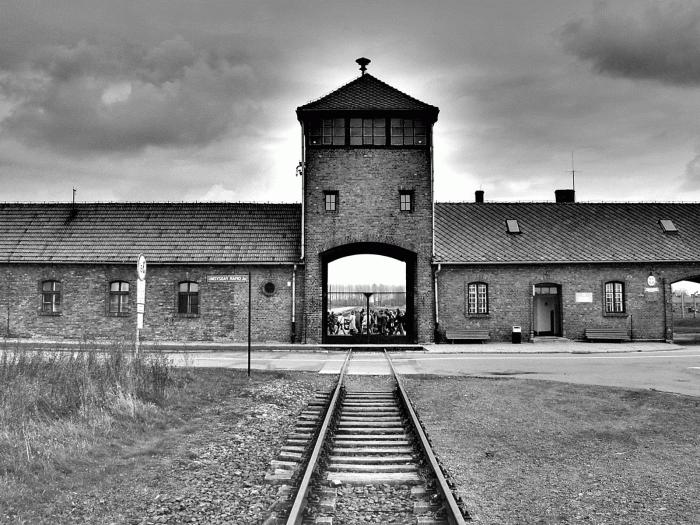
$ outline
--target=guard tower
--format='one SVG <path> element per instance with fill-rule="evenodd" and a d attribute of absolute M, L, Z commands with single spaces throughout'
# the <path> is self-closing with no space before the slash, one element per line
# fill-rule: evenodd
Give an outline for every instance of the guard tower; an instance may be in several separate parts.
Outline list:
<path fill-rule="evenodd" d="M 439 108 L 420 101 L 390 86 L 365 71 L 370 60 L 359 58 L 360 76 L 324 97 L 297 108 L 297 116 L 302 128 L 303 140 L 303 256 L 305 264 L 303 339 L 310 343 L 334 342 L 328 328 L 327 272 L 329 263 L 342 257 L 363 253 L 385 255 L 405 262 L 406 280 L 405 342 L 427 342 L 434 338 L 434 295 L 432 291 L 433 220 L 433 183 L 432 128 L 437 119 Z"/>

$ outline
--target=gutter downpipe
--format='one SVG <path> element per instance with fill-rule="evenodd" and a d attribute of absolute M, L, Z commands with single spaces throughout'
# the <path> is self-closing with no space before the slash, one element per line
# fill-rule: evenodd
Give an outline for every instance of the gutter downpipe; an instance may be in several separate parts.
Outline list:
<path fill-rule="evenodd" d="M 296 339 L 296 276 L 297 264 L 293 264 L 292 281 L 292 296 L 291 319 L 291 343 L 294 344 Z"/>
<path fill-rule="evenodd" d="M 438 288 L 438 275 L 441 270 L 441 265 L 439 262 L 437 268 L 434 274 L 434 285 L 435 307 L 435 335 L 436 343 L 440 342 L 439 341 L 437 336 L 439 332 L 439 311 Z"/>
<path fill-rule="evenodd" d="M 666 277 L 662 278 L 663 302 L 664 306 L 663 311 L 664 315 L 664 319 L 663 330 L 664 328 L 663 340 L 666 342 L 672 342 L 673 336 L 669 337 L 668 318 L 668 310 L 666 288 L 666 282 L 667 284 Z"/>
<path fill-rule="evenodd" d="M 300 119 L 301 129 L 301 168 L 302 184 L 301 207 L 301 235 L 300 258 L 300 262 L 304 263 L 305 255 L 305 198 L 306 176 L 306 162 L 305 139 L 305 125 L 303 119 Z M 293 296 L 294 298 L 292 308 L 293 315 L 292 324 L 292 343 L 296 335 L 295 306 L 296 280 L 296 270 L 297 266 L 295 263 L 293 273 Z M 306 338 L 306 315 L 303 313 L 303 323 L 302 327 L 304 332 L 304 342 Z M 302 313 L 306 310 L 305 296 L 303 299 L 303 308 Z"/>
<path fill-rule="evenodd" d="M 306 166 L 305 161 L 305 128 L 303 120 L 301 122 L 301 167 L 302 185 L 301 208 L 301 241 L 300 258 L 303 262 L 305 255 L 305 198 L 304 199 L 305 192 L 305 182 L 306 178 L 305 171 Z"/>

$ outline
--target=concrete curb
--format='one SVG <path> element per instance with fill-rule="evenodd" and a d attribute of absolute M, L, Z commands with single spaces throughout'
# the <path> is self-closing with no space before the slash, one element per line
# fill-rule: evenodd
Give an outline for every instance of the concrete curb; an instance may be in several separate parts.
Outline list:
<path fill-rule="evenodd" d="M 437 354 L 528 354 L 570 353 L 575 354 L 648 352 L 677 350 L 685 347 L 674 343 L 655 342 L 593 343 L 573 341 L 569 342 L 512 344 L 508 343 L 458 344 L 388 345 L 291 344 L 251 344 L 251 351 L 262 352 L 332 353 L 345 351 L 348 347 L 360 351 L 378 351 L 389 346 L 395 351 Z M 131 348 L 132 344 L 101 341 L 88 342 L 74 341 L 38 341 L 26 339 L 6 339 L 0 342 L 0 349 L 15 349 L 58 351 L 86 351 L 92 349 Z M 142 351 L 154 350 L 172 353 L 202 353 L 247 352 L 247 343 L 183 343 L 171 341 L 157 343 L 142 342 Z"/>

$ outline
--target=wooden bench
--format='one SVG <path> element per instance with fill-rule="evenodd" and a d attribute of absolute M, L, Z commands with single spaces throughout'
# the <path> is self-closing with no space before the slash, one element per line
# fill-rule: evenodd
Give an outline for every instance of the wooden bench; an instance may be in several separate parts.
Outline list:
<path fill-rule="evenodd" d="M 593 340 L 610 341 L 630 341 L 631 339 L 626 329 L 606 328 L 585 328 L 585 336 L 589 341 Z"/>
<path fill-rule="evenodd" d="M 446 338 L 451 344 L 456 340 L 480 341 L 482 342 L 490 340 L 489 330 L 480 329 L 447 329 L 445 333 Z"/>

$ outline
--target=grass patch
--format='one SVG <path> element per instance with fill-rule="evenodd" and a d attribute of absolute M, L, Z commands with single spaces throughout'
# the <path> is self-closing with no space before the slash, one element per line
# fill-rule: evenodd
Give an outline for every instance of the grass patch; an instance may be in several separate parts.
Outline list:
<path fill-rule="evenodd" d="M 44 352 L 3 350 L 0 356 L 0 476 L 4 495 L 25 487 L 63 477 L 81 466 L 73 459 L 83 456 L 97 443 L 125 431 L 131 432 L 151 427 L 163 419 L 161 407 L 178 385 L 168 359 L 160 353 L 143 354 L 136 357 L 124 348 L 117 345 L 104 351 L 94 352 Z"/>
<path fill-rule="evenodd" d="M 662 393 L 524 379 L 445 378 L 411 376 L 406 383 L 435 448 L 457 485 L 468 507 L 483 523 L 516 524 L 584 523 L 685 524 L 697 523 L 697 488 L 699 484 L 700 439 L 696 430 L 700 427 L 700 401 L 695 398 Z"/>

